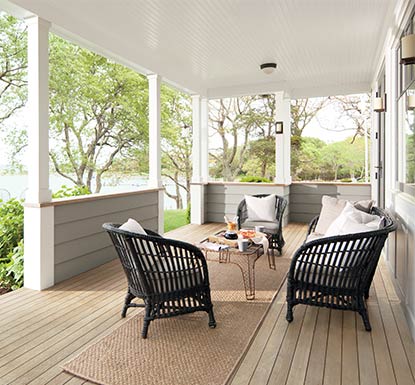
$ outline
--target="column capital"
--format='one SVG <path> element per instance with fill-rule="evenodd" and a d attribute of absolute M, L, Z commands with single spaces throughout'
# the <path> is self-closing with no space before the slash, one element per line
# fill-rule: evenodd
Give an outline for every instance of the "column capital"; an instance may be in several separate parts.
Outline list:
<path fill-rule="evenodd" d="M 39 26 L 49 30 L 51 26 L 51 22 L 50 22 L 35 15 L 25 18 L 24 20 L 26 24 L 26 25 L 30 26 L 35 25 L 39 25 Z"/>
<path fill-rule="evenodd" d="M 150 80 L 161 80 L 161 76 L 159 74 L 151 73 L 152 74 L 148 74 L 147 77 Z"/>

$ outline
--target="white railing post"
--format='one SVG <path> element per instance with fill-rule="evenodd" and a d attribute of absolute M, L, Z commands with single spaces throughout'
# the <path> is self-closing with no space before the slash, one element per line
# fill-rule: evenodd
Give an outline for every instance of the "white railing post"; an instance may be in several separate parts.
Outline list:
<path fill-rule="evenodd" d="M 284 92 L 276 92 L 276 114 L 275 121 L 282 122 L 283 124 L 283 134 L 276 134 L 276 174 L 275 183 L 287 185 L 291 184 L 291 126 L 291 101 L 289 96 L 284 95 Z"/>
<path fill-rule="evenodd" d="M 161 188 L 163 187 L 161 175 L 161 103 L 160 99 L 161 85 L 161 77 L 156 74 L 148 75 L 149 99 L 149 187 L 156 188 Z M 158 197 L 159 212 L 158 215 L 158 232 L 163 235 L 164 231 L 164 190 L 160 190 Z"/>
<path fill-rule="evenodd" d="M 207 155 L 207 149 L 204 149 L 204 144 L 207 140 L 207 135 L 201 130 L 208 124 L 202 121 L 202 112 L 205 116 L 207 112 L 207 101 L 205 98 L 202 102 L 200 95 L 192 95 L 192 125 L 193 131 L 192 154 L 192 164 L 193 168 L 191 190 L 191 224 L 204 224 L 204 218 L 205 205 L 204 198 L 204 188 L 205 178 L 207 178 L 207 160 L 203 158 Z"/>
<path fill-rule="evenodd" d="M 38 290 L 44 289 L 54 284 L 54 207 L 43 204 L 51 201 L 51 192 L 49 188 L 49 102 L 48 91 L 49 65 L 48 44 L 50 23 L 37 17 L 26 18 L 28 29 L 28 150 L 30 160 L 28 166 L 28 190 L 26 196 L 24 219 L 24 283 L 25 287 Z"/>

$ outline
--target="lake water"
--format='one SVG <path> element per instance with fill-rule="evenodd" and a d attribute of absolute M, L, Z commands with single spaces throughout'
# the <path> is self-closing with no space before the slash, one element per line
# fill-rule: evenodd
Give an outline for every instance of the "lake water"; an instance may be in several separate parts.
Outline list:
<path fill-rule="evenodd" d="M 131 176 L 111 177 L 103 178 L 103 185 L 100 193 L 109 193 L 131 191 L 147 187 L 148 178 L 136 175 L 138 176 Z M 24 199 L 27 188 L 28 180 L 27 175 L 0 175 L 0 199 L 7 200 L 12 197 Z M 74 184 L 67 179 L 55 174 L 51 174 L 49 182 L 51 190 L 54 192 L 59 190 L 63 184 L 71 188 Z M 174 200 L 165 195 L 164 202 L 164 209 L 176 209 L 176 205 Z M 175 193 L 175 186 L 171 182 L 166 180 L 165 183 L 166 189 L 171 193 Z M 182 195 L 184 205 L 186 205 L 186 193 L 184 189 L 181 189 L 181 197 Z"/>

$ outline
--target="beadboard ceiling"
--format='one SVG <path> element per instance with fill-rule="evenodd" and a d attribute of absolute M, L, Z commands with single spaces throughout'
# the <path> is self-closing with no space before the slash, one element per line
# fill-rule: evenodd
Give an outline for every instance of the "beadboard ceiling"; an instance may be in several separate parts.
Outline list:
<path fill-rule="evenodd" d="M 397 0 L 69 0 L 0 0 L 0 6 L 9 11 L 15 6 L 14 11 L 23 16 L 33 13 L 51 22 L 55 32 L 126 64 L 144 73 L 159 73 L 170 83 L 190 92 L 212 97 L 285 90 L 293 97 L 311 96 L 368 91 L 388 28 L 392 27 L 393 15 Z M 260 63 L 274 61 L 279 65 L 273 75 L 265 75 L 259 69 Z"/>

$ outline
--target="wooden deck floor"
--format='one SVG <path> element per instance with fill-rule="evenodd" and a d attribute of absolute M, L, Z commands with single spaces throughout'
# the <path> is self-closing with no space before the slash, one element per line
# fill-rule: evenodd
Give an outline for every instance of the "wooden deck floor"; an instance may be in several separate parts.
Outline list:
<path fill-rule="evenodd" d="M 415 384 L 415 346 L 411 339 L 401 308 L 385 267 L 380 266 L 368 305 L 373 329 L 371 333 L 365 332 L 360 319 L 353 313 L 298 306 L 294 314 L 295 320 L 289 325 L 285 322 L 284 291 L 280 292 L 234 376 L 231 384 L 325 384 L 329 385 L 344 384 Z M 120 318 L 120 309 L 127 284 L 117 260 L 61 283 L 46 291 L 39 292 L 23 289 L 0 297 L 0 385 L 15 384 L 90 384 L 63 372 L 60 366 L 93 342 L 117 328 L 127 320 Z M 221 224 L 209 224 L 201 226 L 191 226 L 173 231 L 168 236 L 193 242 L 197 241 L 221 227 Z M 287 242 L 283 257 L 288 259 L 304 238 L 305 225 L 291 224 L 284 231 Z"/>

